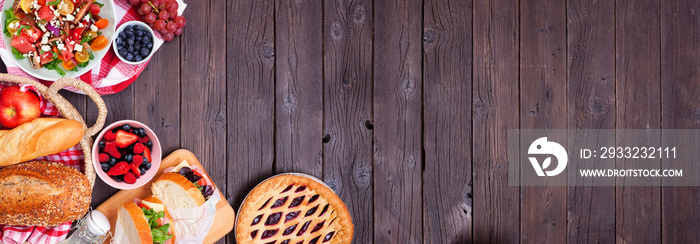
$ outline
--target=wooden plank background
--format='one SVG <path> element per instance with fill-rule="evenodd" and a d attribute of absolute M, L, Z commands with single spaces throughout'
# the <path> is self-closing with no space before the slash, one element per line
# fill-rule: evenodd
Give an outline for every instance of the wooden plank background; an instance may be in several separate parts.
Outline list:
<path fill-rule="evenodd" d="M 194 151 L 236 210 L 249 190 L 265 178 L 281 172 L 301 172 L 321 178 L 346 202 L 355 222 L 355 243 L 700 243 L 700 187 L 509 187 L 507 180 L 507 130 L 521 128 L 559 129 L 624 128 L 699 129 L 700 125 L 700 2 L 693 0 L 656 1 L 586 0 L 466 0 L 354 0 L 296 0 L 222 1 L 210 0 L 190 3 L 185 13 L 188 22 L 184 34 L 163 46 L 136 82 L 120 93 L 103 97 L 109 109 L 108 123 L 126 118 L 146 122 L 159 136 L 166 154 L 182 147 Z M 96 108 L 84 96 L 62 92 L 90 122 L 95 120 Z M 95 207 L 117 191 L 98 181 L 93 196 Z M 232 233 L 217 243 L 236 243 Z"/>

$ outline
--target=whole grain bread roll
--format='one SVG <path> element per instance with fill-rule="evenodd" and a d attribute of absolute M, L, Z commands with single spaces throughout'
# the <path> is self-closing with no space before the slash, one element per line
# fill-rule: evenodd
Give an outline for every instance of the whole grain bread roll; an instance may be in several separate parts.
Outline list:
<path fill-rule="evenodd" d="M 65 222 L 80 219 L 88 210 L 91 199 L 91 188 L 87 177 L 76 169 L 59 163 L 35 161 L 0 168 L 0 225 L 40 226 L 55 226 Z"/>

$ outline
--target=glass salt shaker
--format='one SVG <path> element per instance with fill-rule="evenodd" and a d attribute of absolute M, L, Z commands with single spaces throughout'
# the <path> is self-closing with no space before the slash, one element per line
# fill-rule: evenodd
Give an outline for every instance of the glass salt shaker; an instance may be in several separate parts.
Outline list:
<path fill-rule="evenodd" d="M 97 210 L 93 210 L 82 219 L 81 219 L 77 225 L 77 230 L 65 240 L 58 242 L 58 244 L 99 244 L 103 243 L 110 229 L 110 224 L 106 216 L 101 212 Z"/>

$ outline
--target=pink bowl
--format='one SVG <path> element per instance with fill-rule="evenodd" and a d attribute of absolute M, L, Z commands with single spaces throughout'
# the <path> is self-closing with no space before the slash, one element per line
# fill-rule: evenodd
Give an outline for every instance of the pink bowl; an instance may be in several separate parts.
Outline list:
<path fill-rule="evenodd" d="M 118 121 L 108 126 L 97 136 L 92 149 L 92 157 L 93 165 L 97 174 L 104 182 L 113 187 L 119 189 L 133 189 L 141 187 L 150 181 L 156 174 L 160 165 L 162 156 L 161 146 L 158 139 L 152 130 L 142 123 L 131 120 L 121 120 L 123 121 Z M 135 128 L 144 128 L 148 137 L 153 144 L 151 152 L 151 159 L 152 157 L 151 167 L 146 173 L 138 178 L 134 184 L 130 184 L 123 182 L 118 182 L 113 179 L 102 170 L 99 160 L 99 143 L 103 138 L 104 134 L 108 131 L 124 125 L 128 124 Z"/>

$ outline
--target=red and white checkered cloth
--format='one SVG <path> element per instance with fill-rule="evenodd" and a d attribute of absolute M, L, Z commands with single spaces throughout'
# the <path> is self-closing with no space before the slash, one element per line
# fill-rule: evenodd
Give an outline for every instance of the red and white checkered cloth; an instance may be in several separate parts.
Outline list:
<path fill-rule="evenodd" d="M 0 225 L 0 242 L 6 244 L 22 244 L 26 242 L 34 244 L 52 244 L 64 239 L 70 230 L 71 222 L 66 223 L 53 227 L 16 226 L 6 226 Z M 62 163 L 78 169 L 84 173 L 84 155 L 80 145 L 76 146 L 60 153 L 39 158 L 36 160 L 43 160 Z M 44 117 L 60 117 L 58 110 L 54 105 L 37 93 L 33 86 L 25 85 L 21 85 L 21 91 L 33 90 L 41 98 L 40 109 Z M 0 83 L 0 90 L 12 84 Z"/>
<path fill-rule="evenodd" d="M 122 62 L 116 55 L 111 47 L 107 47 L 109 50 L 104 57 L 100 64 L 96 65 L 92 70 L 76 78 L 79 78 L 93 87 L 101 95 L 106 95 L 116 93 L 124 89 L 134 82 L 144 69 L 150 60 L 138 65 L 132 65 Z M 115 16 L 118 21 L 117 29 L 122 24 L 134 20 L 141 20 L 137 7 L 133 5 L 127 0 L 113 0 L 115 4 Z M 40 80 L 31 76 L 20 68 L 16 62 L 14 56 L 5 45 L 4 41 L 0 41 L 0 56 L 7 67 L 8 73 L 30 78 L 34 79 L 48 86 L 53 81 Z M 153 49 L 157 50 L 164 42 L 161 34 L 155 31 L 154 45 Z M 177 0 L 179 5 L 178 14 L 181 15 L 184 11 L 186 4 L 181 0 Z M 82 94 L 82 92 L 72 87 L 66 87 L 65 89 Z M 0 6 L 3 6 L 5 0 L 0 0 Z M 99 2 L 105 0 L 96 0 Z M 113 38 L 108 35 L 107 38 Z"/>

